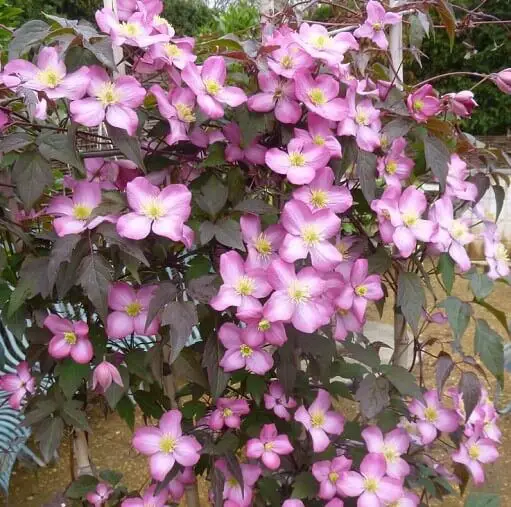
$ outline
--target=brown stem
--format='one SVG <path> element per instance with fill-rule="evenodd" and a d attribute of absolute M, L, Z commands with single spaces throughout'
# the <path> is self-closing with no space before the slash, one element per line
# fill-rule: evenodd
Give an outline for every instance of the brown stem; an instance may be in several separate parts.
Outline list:
<path fill-rule="evenodd" d="M 73 476 L 75 479 L 83 475 L 93 475 L 93 468 L 90 460 L 88 442 L 86 432 L 82 430 L 75 430 L 73 434 L 73 440 L 72 445 L 74 461 Z"/>

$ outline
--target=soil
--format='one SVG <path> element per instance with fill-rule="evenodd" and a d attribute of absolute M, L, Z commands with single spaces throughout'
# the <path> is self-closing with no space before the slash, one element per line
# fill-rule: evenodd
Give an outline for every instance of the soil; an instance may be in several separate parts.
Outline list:
<path fill-rule="evenodd" d="M 105 417 L 99 406 L 93 406 L 88 414 L 91 427 L 90 446 L 92 459 L 98 470 L 113 469 L 121 471 L 124 475 L 122 482 L 132 490 L 143 488 L 148 482 L 146 459 L 136 454 L 130 447 L 131 431 L 123 421 L 114 413 Z M 61 459 L 47 467 L 34 470 L 25 468 L 19 464 L 15 467 L 11 480 L 11 488 L 8 503 L 9 507 L 40 507 L 63 491 L 71 480 L 70 451 L 69 438 L 61 448 Z M 480 490 L 501 493 L 501 506 L 511 506 L 511 416 L 503 417 L 499 420 L 503 436 L 501 448 L 501 457 L 497 463 L 486 468 L 488 480 Z M 486 300 L 509 315 L 511 311 L 511 288 L 503 283 L 497 283 L 493 292 Z M 426 334 L 439 340 L 432 348 L 432 353 L 437 353 L 444 347 L 449 352 L 448 342 L 452 339 L 448 326 L 432 325 Z M 498 321 L 483 308 L 474 305 L 475 317 L 484 317 L 506 340 L 508 339 Z M 429 388 L 434 386 L 434 359 L 424 356 L 424 377 Z M 472 320 L 462 340 L 465 352 L 470 354 L 474 333 L 474 324 Z M 464 300 L 472 295 L 465 281 L 458 281 L 453 292 Z M 382 321 L 392 324 L 392 301 L 387 301 Z M 453 497 L 441 503 L 444 507 L 457 507 L 463 505 L 463 499 Z M 506 374 L 507 387 L 501 402 L 506 405 L 511 399 L 511 390 L 508 386 L 511 379 L 511 374 Z M 200 488 L 202 505 L 208 505 L 206 487 L 202 484 Z M 489 375 L 490 382 L 489 391 L 494 392 L 495 384 Z M 370 316 L 374 321 L 378 318 L 375 310 Z M 143 424 L 140 416 L 137 420 L 137 425 Z"/>

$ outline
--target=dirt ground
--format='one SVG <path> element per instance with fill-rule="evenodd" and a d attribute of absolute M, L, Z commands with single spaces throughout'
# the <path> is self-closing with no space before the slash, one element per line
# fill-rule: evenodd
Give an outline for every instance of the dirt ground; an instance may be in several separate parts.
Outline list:
<path fill-rule="evenodd" d="M 125 423 L 115 414 L 105 418 L 97 407 L 91 409 L 89 416 L 92 433 L 90 441 L 92 459 L 98 469 L 113 469 L 121 471 L 124 475 L 122 482 L 131 490 L 142 488 L 148 481 L 146 460 L 130 449 L 131 432 Z M 11 507 L 40 507 L 64 490 L 71 478 L 69 441 L 62 447 L 60 460 L 53 465 L 35 470 L 27 470 L 18 465 L 12 475 L 10 496 L 7 503 Z M 511 506 L 511 416 L 502 417 L 500 424 L 503 434 L 500 460 L 494 465 L 487 468 L 488 480 L 482 490 L 501 493 L 501 507 Z M 511 315 L 511 287 L 499 282 L 487 301 Z M 442 342 L 447 343 L 451 336 L 447 326 L 431 326 L 427 333 Z M 503 337 L 505 335 L 499 323 L 482 308 L 475 308 L 477 317 L 484 317 Z M 433 360 L 425 357 L 425 375 L 427 386 L 433 387 L 434 380 Z M 467 353 L 472 349 L 474 326 L 472 321 L 463 339 L 463 345 Z M 468 298 L 471 294 L 465 281 L 459 281 L 456 286 L 454 293 L 462 298 Z M 511 390 L 509 386 L 511 376 L 507 373 L 505 394 L 502 401 L 507 404 L 511 399 Z M 463 505 L 463 499 L 453 498 L 441 503 L 447 507 L 457 507 Z M 392 305 L 387 301 L 383 321 L 392 323 Z M 208 505 L 205 488 L 201 487 L 202 505 Z M 439 351 L 443 345 L 439 344 L 434 347 Z M 375 312 L 371 317 L 377 319 Z"/>

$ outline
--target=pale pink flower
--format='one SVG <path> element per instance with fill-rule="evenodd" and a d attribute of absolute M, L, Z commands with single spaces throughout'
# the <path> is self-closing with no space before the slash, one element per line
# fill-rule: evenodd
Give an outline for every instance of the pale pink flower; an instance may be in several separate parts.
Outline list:
<path fill-rule="evenodd" d="M 258 299 L 268 296 L 271 291 L 271 287 L 268 282 L 267 277 L 264 270 L 251 268 L 244 262 L 239 253 L 234 251 L 230 251 L 221 255 L 220 260 L 220 274 L 224 283 L 220 288 L 218 294 L 211 299 L 210 304 L 216 311 L 222 311 L 226 309 L 230 306 L 238 307 L 237 314 L 239 318 L 244 318 L 252 316 L 259 311 L 261 305 Z"/>
<path fill-rule="evenodd" d="M 120 236 L 138 240 L 146 238 L 151 231 L 157 235 L 165 237 L 175 241 L 181 241 L 189 248 L 193 242 L 193 231 L 183 223 L 190 217 L 192 194 L 184 184 L 172 184 L 167 186 L 162 190 L 152 184 L 144 177 L 138 177 L 127 184 L 126 190 L 128 203 L 133 212 L 121 216 L 117 222 L 117 230 Z"/>
<path fill-rule="evenodd" d="M 167 412 L 161 417 L 158 427 L 143 427 L 136 430 L 133 437 L 132 444 L 137 451 L 149 457 L 149 463 L 151 475 L 155 480 L 161 481 L 174 466 L 176 462 L 180 465 L 187 467 L 195 465 L 198 461 L 200 457 L 201 446 L 194 436 L 184 436 L 182 433 L 181 423 L 182 415 L 180 411 L 175 409 Z"/>
<path fill-rule="evenodd" d="M 357 507 L 382 507 L 391 503 L 399 499 L 403 495 L 403 490 L 401 481 L 386 476 L 386 464 L 383 455 L 370 453 L 365 456 L 360 465 L 360 472 L 350 471 L 344 473 L 340 481 L 339 487 L 344 495 L 350 497 L 358 497 L 357 503 Z"/>
<path fill-rule="evenodd" d="M 475 201 L 478 193 L 476 185 L 466 180 L 469 175 L 469 171 L 467 169 L 467 164 L 456 154 L 452 154 L 448 166 L 448 171 L 446 181 L 445 195 L 468 201 Z"/>
<path fill-rule="evenodd" d="M 361 26 L 355 30 L 353 35 L 358 38 L 370 38 L 379 48 L 384 50 L 388 48 L 388 42 L 384 30 L 386 25 L 393 25 L 401 21 L 401 15 L 396 13 L 386 12 L 382 4 L 374 0 L 370 0 L 367 5 L 367 18 Z"/>
<path fill-rule="evenodd" d="M 188 63 L 194 63 L 197 57 L 193 53 L 193 39 L 187 38 L 180 39 L 175 39 L 165 43 L 152 45 L 142 60 L 149 63 L 154 60 L 158 62 L 161 62 L 170 67 L 174 67 L 180 70 L 184 69 Z M 137 64 L 137 71 L 139 66 Z"/>
<path fill-rule="evenodd" d="M 225 426 L 232 429 L 239 429 L 241 422 L 241 416 L 246 415 L 251 411 L 246 400 L 242 399 L 228 398 L 219 398 L 216 402 L 216 409 L 211 413 L 207 419 L 207 423 L 210 428 L 216 431 L 222 430 Z"/>
<path fill-rule="evenodd" d="M 157 316 L 148 324 L 146 330 L 146 324 L 150 302 L 157 288 L 157 285 L 148 285 L 136 290 L 131 286 L 124 282 L 117 282 L 109 287 L 108 296 L 108 305 L 114 311 L 108 315 L 107 322 L 107 333 L 109 337 L 119 339 L 134 333 L 138 335 L 149 336 L 156 334 L 159 330 L 160 320 Z"/>
<path fill-rule="evenodd" d="M 72 321 L 53 315 L 48 315 L 44 321 L 44 326 L 50 330 L 54 335 L 48 345 L 48 353 L 55 359 L 59 360 L 70 356 L 74 361 L 80 364 L 86 364 L 91 360 L 94 354 L 93 347 L 88 337 L 88 333 L 89 329 L 86 323 L 82 321 Z"/>
<path fill-rule="evenodd" d="M 284 261 L 292 263 L 299 259 L 305 259 L 309 254 L 313 267 L 321 271 L 331 271 L 342 259 L 341 254 L 329 240 L 339 232 L 341 221 L 332 210 L 326 208 L 313 212 L 304 202 L 293 199 L 285 204 L 281 217 L 281 223 L 287 233 L 279 250 L 279 255 Z"/>
<path fill-rule="evenodd" d="M 156 496 L 156 484 L 146 489 L 142 497 L 131 498 L 127 498 L 122 501 L 121 507 L 165 507 L 167 503 L 168 492 L 164 489 Z"/>
<path fill-rule="evenodd" d="M 16 372 L 7 374 L 0 377 L 0 390 L 10 393 L 8 402 L 10 407 L 15 410 L 19 410 L 27 393 L 31 394 L 35 392 L 35 379 L 31 375 L 29 366 L 26 361 L 21 361 L 16 367 Z"/>
<path fill-rule="evenodd" d="M 307 142 L 321 146 L 325 146 L 329 152 L 331 158 L 340 158 L 342 155 L 342 147 L 333 132 L 336 123 L 325 119 L 315 113 L 309 112 L 307 115 L 307 122 L 308 130 L 297 128 L 294 129 L 294 134 L 296 138 L 302 139 Z"/>
<path fill-rule="evenodd" d="M 302 501 L 298 499 L 288 499 L 287 501 L 286 499 L 282 505 L 282 507 L 304 507 L 304 505 Z"/>
<path fill-rule="evenodd" d="M 299 407 L 294 415 L 294 419 L 302 424 L 309 433 L 311 437 L 314 451 L 319 453 L 324 451 L 330 443 L 330 439 L 328 435 L 339 435 L 343 432 L 344 426 L 344 417 L 340 414 L 334 411 L 330 410 L 331 402 L 329 393 L 323 389 L 319 389 L 315 400 L 307 409 L 303 406 Z"/>
<path fill-rule="evenodd" d="M 414 161 L 405 155 L 406 141 L 404 137 L 398 137 L 392 143 L 390 149 L 387 154 L 378 160 L 377 170 L 380 176 L 383 177 L 387 185 L 401 187 L 401 182 L 408 179 L 414 165 Z"/>
<path fill-rule="evenodd" d="M 107 390 L 113 382 L 123 388 L 123 382 L 119 372 L 117 368 L 112 364 L 108 361 L 104 360 L 96 366 L 93 373 L 92 384 L 92 389 L 95 390 L 98 384 L 104 393 Z"/>
<path fill-rule="evenodd" d="M 121 76 L 112 81 L 104 69 L 98 66 L 91 66 L 89 70 L 89 83 L 86 91 L 89 97 L 71 102 L 70 109 L 73 120 L 88 127 L 93 127 L 101 124 L 105 119 L 110 124 L 118 128 L 126 130 L 130 137 L 134 135 L 138 126 L 138 119 L 135 109 L 143 103 L 146 91 L 133 76 Z"/>
<path fill-rule="evenodd" d="M 326 166 L 317 171 L 314 179 L 307 185 L 303 185 L 293 192 L 293 198 L 307 204 L 311 211 L 317 211 L 323 209 L 329 209 L 335 213 L 342 213 L 348 210 L 352 206 L 353 200 L 351 193 L 346 186 L 338 186 L 334 185 L 335 177 L 331 168 Z"/>
<path fill-rule="evenodd" d="M 492 74 L 491 77 L 492 80 L 502 92 L 511 95 L 511 68 L 507 68 L 495 74 Z"/>
<path fill-rule="evenodd" d="M 496 224 L 492 223 L 485 223 L 485 228 L 483 233 L 484 247 L 484 254 L 489 266 L 488 276 L 492 279 L 496 279 L 508 276 L 510 272 L 510 259 L 507 247 L 501 241 Z"/>
<path fill-rule="evenodd" d="M 407 104 L 409 112 L 416 121 L 422 123 L 426 122 L 429 118 L 435 116 L 441 109 L 441 101 L 437 98 L 436 93 L 433 89 L 432 85 L 428 84 L 425 84 L 407 97 Z"/>
<path fill-rule="evenodd" d="M 219 363 L 222 368 L 227 372 L 238 370 L 243 368 L 252 373 L 263 375 L 273 367 L 273 359 L 270 353 L 263 349 L 265 345 L 263 336 L 256 329 L 250 328 L 245 328 L 241 329 L 232 323 L 224 323 L 218 333 L 218 338 L 226 350 L 222 358 Z"/>
<path fill-rule="evenodd" d="M 327 503 L 326 502 L 325 507 L 344 507 L 344 503 L 341 499 L 336 497 L 337 498 L 334 498 Z"/>
<path fill-rule="evenodd" d="M 0 133 L 7 127 L 10 122 L 10 117 L 5 111 L 1 110 L 0 111 Z"/>
<path fill-rule="evenodd" d="M 329 162 L 330 155 L 327 149 L 323 146 L 318 146 L 307 142 L 302 139 L 293 138 L 287 146 L 287 152 L 276 148 L 269 149 L 266 153 L 265 159 L 266 163 L 270 169 L 279 174 L 286 175 L 288 180 L 293 184 L 300 185 L 310 183 L 314 178 L 317 170 L 325 166 Z"/>
<path fill-rule="evenodd" d="M 248 458 L 261 459 L 262 463 L 270 470 L 278 470 L 281 461 L 279 456 L 291 454 L 294 450 L 287 435 L 281 434 L 279 435 L 275 424 L 265 424 L 262 428 L 259 438 L 255 438 L 249 439 L 246 445 L 246 454 Z"/>
<path fill-rule="evenodd" d="M 289 79 L 292 79 L 297 71 L 310 69 L 314 66 L 314 61 L 297 43 L 290 43 L 286 45 L 282 45 L 277 49 L 271 52 L 267 60 L 268 66 L 274 73 Z"/>
<path fill-rule="evenodd" d="M 296 100 L 295 91 L 295 83 L 291 80 L 282 79 L 277 75 L 270 71 L 266 72 L 259 72 L 258 77 L 258 82 L 261 92 L 253 95 L 248 98 L 247 105 L 250 110 L 258 112 L 267 112 L 274 111 L 276 119 L 282 123 L 289 124 L 295 124 L 300 120 L 302 113 L 301 107 Z"/>
<path fill-rule="evenodd" d="M 340 488 L 342 475 L 351 468 L 352 462 L 353 461 L 343 456 L 339 456 L 330 461 L 328 460 L 324 460 L 316 462 L 312 465 L 312 473 L 315 479 L 320 483 L 320 487 L 318 495 L 320 499 L 328 500 L 332 499 L 334 496 L 343 494 Z"/>
<path fill-rule="evenodd" d="M 103 482 L 97 483 L 97 485 L 95 490 L 86 494 L 86 500 L 94 507 L 101 507 L 106 504 L 107 500 L 111 496 L 113 492 L 113 488 L 109 485 Z"/>
<path fill-rule="evenodd" d="M 119 175 L 119 166 L 113 161 L 108 161 L 103 158 L 96 157 L 94 158 L 88 158 L 83 161 L 86 169 L 86 178 L 88 182 L 92 182 L 99 183 L 101 189 L 108 190 L 117 190 L 115 183 Z M 72 188 L 75 186 L 75 180 L 71 181 L 66 181 L 66 184 Z M 134 165 L 131 161 L 130 163 Z"/>
<path fill-rule="evenodd" d="M 270 321 L 265 314 L 266 310 L 266 305 L 265 305 L 248 317 L 244 318 L 248 328 L 262 335 L 262 340 L 266 343 L 279 347 L 283 345 L 287 340 L 286 329 L 285 331 L 284 323 L 277 321 Z"/>
<path fill-rule="evenodd" d="M 446 103 L 447 108 L 451 111 L 457 116 L 462 118 L 466 118 L 470 117 L 474 108 L 478 106 L 477 102 L 474 99 L 474 94 L 470 91 L 465 90 L 460 92 L 454 93 L 447 93 L 440 98 Z"/>
<path fill-rule="evenodd" d="M 297 275 L 293 264 L 287 263 L 280 259 L 275 259 L 267 270 L 268 278 L 275 290 L 266 304 L 265 317 L 272 322 L 279 321 L 292 323 L 295 328 L 306 333 L 312 333 L 329 322 L 332 310 L 328 303 L 320 297 L 324 289 L 324 282 L 318 272 L 314 268 L 304 267 Z"/>
<path fill-rule="evenodd" d="M 350 332 L 362 332 L 363 325 L 364 321 L 359 320 L 352 309 L 348 309 L 338 308 L 334 314 L 335 327 L 334 328 L 333 336 L 336 341 L 344 341 Z"/>
<path fill-rule="evenodd" d="M 223 475 L 225 479 L 223 493 L 223 499 L 227 500 L 223 505 L 227 507 L 249 507 L 252 505 L 253 493 L 253 488 L 260 476 L 262 471 L 258 465 L 248 464 L 241 464 L 240 466 L 243 479 L 243 488 L 230 471 L 226 461 L 222 458 L 215 461 L 215 466 Z"/>
<path fill-rule="evenodd" d="M 244 146 L 242 140 L 242 135 L 241 130 L 238 124 L 232 121 L 223 127 L 222 131 L 225 137 L 228 142 L 225 151 L 225 159 L 229 162 L 245 161 L 248 163 L 253 164 L 264 165 L 267 148 L 258 143 L 257 137 L 248 146 Z"/>
<path fill-rule="evenodd" d="M 390 504 L 385 504 L 394 507 L 418 507 L 420 503 L 420 498 L 414 493 L 410 491 L 403 489 L 403 492 L 402 496 Z"/>
<path fill-rule="evenodd" d="M 287 421 L 291 421 L 291 415 L 289 411 L 297 406 L 297 402 L 294 398 L 286 396 L 285 392 L 279 381 L 272 381 L 269 386 L 268 393 L 264 393 L 264 404 L 266 409 L 274 412 L 276 416 Z"/>
<path fill-rule="evenodd" d="M 224 57 L 219 56 L 212 56 L 206 59 L 201 68 L 192 63 L 188 63 L 182 72 L 182 78 L 197 96 L 197 101 L 200 108 L 210 119 L 217 119 L 223 117 L 224 111 L 222 104 L 226 104 L 232 107 L 236 107 L 246 102 L 247 98 L 245 94 L 241 88 L 230 86 L 224 86 L 227 73 Z"/>
<path fill-rule="evenodd" d="M 158 15 L 162 12 L 163 8 L 163 4 L 162 0 L 144 0 L 143 4 L 138 0 L 117 0 L 117 13 L 120 20 L 127 20 L 133 14 L 137 11 L 142 7 L 144 8 L 144 11 L 147 16 L 152 17 Z"/>

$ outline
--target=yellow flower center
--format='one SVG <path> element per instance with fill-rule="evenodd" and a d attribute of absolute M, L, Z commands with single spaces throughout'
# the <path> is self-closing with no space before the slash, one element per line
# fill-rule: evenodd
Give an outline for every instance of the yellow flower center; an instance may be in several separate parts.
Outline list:
<path fill-rule="evenodd" d="M 233 413 L 231 409 L 230 408 L 226 408 L 224 409 L 223 410 L 223 416 L 225 417 L 229 417 L 233 415 Z"/>
<path fill-rule="evenodd" d="M 73 217 L 78 220 L 85 220 L 89 218 L 93 210 L 93 208 L 84 204 L 75 204 L 73 207 Z"/>
<path fill-rule="evenodd" d="M 258 324 L 258 330 L 262 332 L 268 331 L 271 327 L 271 323 L 266 319 L 262 319 Z"/>
<path fill-rule="evenodd" d="M 272 244 L 271 242 L 264 233 L 261 233 L 257 238 L 254 243 L 255 248 L 260 255 L 265 256 L 269 256 L 272 252 Z"/>
<path fill-rule="evenodd" d="M 433 423 L 437 421 L 438 415 L 436 408 L 432 407 L 427 407 L 424 411 L 424 417 L 428 422 Z"/>
<path fill-rule="evenodd" d="M 266 451 L 270 451 L 272 450 L 274 446 L 273 442 L 268 442 L 264 444 L 264 450 Z"/>
<path fill-rule="evenodd" d="M 362 297 L 366 295 L 368 291 L 367 287 L 363 285 L 360 285 L 355 288 L 355 292 L 357 296 L 361 296 Z"/>
<path fill-rule="evenodd" d="M 471 459 L 476 460 L 480 457 L 480 450 L 478 446 L 474 444 L 469 448 L 469 452 L 468 452 Z"/>
<path fill-rule="evenodd" d="M 293 66 L 293 60 L 291 56 L 290 55 L 286 55 L 281 59 L 280 63 L 283 68 L 287 69 L 291 69 Z"/>
<path fill-rule="evenodd" d="M 397 169 L 397 164 L 395 161 L 391 160 L 389 161 L 388 161 L 385 168 L 387 173 L 392 175 L 396 173 Z"/>
<path fill-rule="evenodd" d="M 156 198 L 152 198 L 142 205 L 142 210 L 143 214 L 150 219 L 155 220 L 162 218 L 166 214 L 166 210 L 161 201 Z"/>
<path fill-rule="evenodd" d="M 187 105 L 182 103 L 177 103 L 175 107 L 178 113 L 179 118 L 183 121 L 189 123 L 194 122 L 196 119 L 193 110 L 190 106 Z"/>
<path fill-rule="evenodd" d="M 319 88 L 311 88 L 313 89 L 309 90 L 307 94 L 312 103 L 317 106 L 324 105 L 327 101 L 326 97 L 323 91 Z"/>
<path fill-rule="evenodd" d="M 415 226 L 419 219 L 418 215 L 415 213 L 406 213 L 402 214 L 402 219 L 404 223 L 407 227 L 411 227 Z"/>
<path fill-rule="evenodd" d="M 366 478 L 364 481 L 364 489 L 368 492 L 373 494 L 377 492 L 378 488 L 378 481 L 374 478 Z"/>
<path fill-rule="evenodd" d="M 129 303 L 125 308 L 125 312 L 131 317 L 135 317 L 139 315 L 142 309 L 142 305 L 137 301 L 136 301 Z"/>
<path fill-rule="evenodd" d="M 317 35 L 311 39 L 311 42 L 314 47 L 318 49 L 324 49 L 328 46 L 330 45 L 330 39 L 328 36 L 324 35 Z"/>
<path fill-rule="evenodd" d="M 245 344 L 242 344 L 240 347 L 240 351 L 241 355 L 243 358 L 247 358 L 251 356 L 253 353 L 253 349 L 249 346 Z"/>
<path fill-rule="evenodd" d="M 382 454 L 384 455 L 386 461 L 390 463 L 394 463 L 399 457 L 399 454 L 395 448 L 391 446 L 385 445 L 384 445 Z"/>
<path fill-rule="evenodd" d="M 339 314 L 341 316 L 346 316 L 349 312 L 349 311 L 345 309 L 340 308 L 338 309 L 337 310 L 337 314 Z"/>
<path fill-rule="evenodd" d="M 311 203 L 313 207 L 318 208 L 323 208 L 327 206 L 329 201 L 327 192 L 317 189 L 319 190 L 313 190 L 311 193 L 310 203 Z"/>
<path fill-rule="evenodd" d="M 221 86 L 216 80 L 212 79 L 205 79 L 204 82 L 205 87 L 207 91 L 210 95 L 217 95 L 220 91 L 222 87 Z"/>
<path fill-rule="evenodd" d="M 311 423 L 312 427 L 317 428 L 321 427 L 324 425 L 325 419 L 324 414 L 321 412 L 316 412 L 311 415 Z"/>
<path fill-rule="evenodd" d="M 51 68 L 48 68 L 37 73 L 37 80 L 44 85 L 49 88 L 55 88 L 61 83 L 62 79 L 57 72 L 57 71 Z"/>
<path fill-rule="evenodd" d="M 305 284 L 301 283 L 296 279 L 288 289 L 288 294 L 290 298 L 294 303 L 298 304 L 307 302 L 310 298 L 310 293 L 309 289 Z"/>
<path fill-rule="evenodd" d="M 357 110 L 356 116 L 355 119 L 356 123 L 363 126 L 367 126 L 369 123 L 369 117 L 366 111 L 362 110 Z"/>
<path fill-rule="evenodd" d="M 318 243 L 321 239 L 320 235 L 315 227 L 311 225 L 307 225 L 302 229 L 301 234 L 303 240 L 307 246 L 311 247 Z"/>
<path fill-rule="evenodd" d="M 228 479 L 227 482 L 230 485 L 228 486 L 234 487 L 238 486 L 238 481 L 233 477 L 232 477 Z"/>
<path fill-rule="evenodd" d="M 291 152 L 289 155 L 289 159 L 292 166 L 297 167 L 302 167 L 304 166 L 306 162 L 305 158 L 301 153 L 297 152 Z"/>
<path fill-rule="evenodd" d="M 120 94 L 116 88 L 114 83 L 108 82 L 102 85 L 98 93 L 97 92 L 97 97 L 104 107 L 118 103 L 120 100 Z"/>
<path fill-rule="evenodd" d="M 176 440 L 169 435 L 164 435 L 160 441 L 159 447 L 161 452 L 168 454 L 172 453 L 175 449 L 176 445 Z"/>
<path fill-rule="evenodd" d="M 255 284 L 253 279 L 247 276 L 243 276 L 238 279 L 234 288 L 237 293 L 242 296 L 250 296 L 255 289 Z"/>
<path fill-rule="evenodd" d="M 171 24 L 164 18 L 158 15 L 155 15 L 153 18 L 153 24 L 156 25 L 166 25 L 170 27 L 171 27 Z"/>
<path fill-rule="evenodd" d="M 330 472 L 328 476 L 329 479 L 331 483 L 335 484 L 338 480 L 339 478 L 339 474 L 335 472 Z"/>
<path fill-rule="evenodd" d="M 319 135 L 314 136 L 313 139 L 313 143 L 317 145 L 322 146 L 325 144 L 325 140 L 322 136 L 318 134 Z"/>
<path fill-rule="evenodd" d="M 373 22 L 372 27 L 374 31 L 378 31 L 382 30 L 383 27 L 382 24 L 377 22 L 378 23 L 374 23 Z"/>
<path fill-rule="evenodd" d="M 75 333 L 73 332 L 65 332 L 64 335 L 64 339 L 68 345 L 75 345 L 77 341 L 77 337 Z"/>
<path fill-rule="evenodd" d="M 120 31 L 124 36 L 129 37 L 135 37 L 141 35 L 142 31 L 140 25 L 136 24 L 137 23 L 125 22 L 121 22 L 120 25 Z"/>
<path fill-rule="evenodd" d="M 421 112 L 424 106 L 424 102 L 421 100 L 418 99 L 413 102 L 413 108 L 416 112 L 417 111 Z"/>
<path fill-rule="evenodd" d="M 463 238 L 467 233 L 468 235 L 468 229 L 467 225 L 462 222 L 458 220 L 454 220 L 451 227 L 451 234 L 453 238 L 459 240 Z"/>
<path fill-rule="evenodd" d="M 509 254 L 504 244 L 502 243 L 498 243 L 495 249 L 495 257 L 498 261 L 505 262 L 509 262 Z"/>
<path fill-rule="evenodd" d="M 167 55 L 172 58 L 178 57 L 182 55 L 182 50 L 176 45 L 171 43 L 168 43 L 164 44 L 164 50 Z"/>

